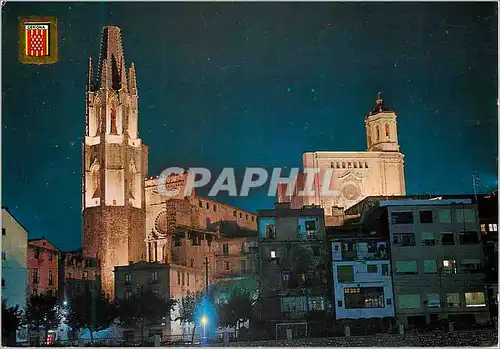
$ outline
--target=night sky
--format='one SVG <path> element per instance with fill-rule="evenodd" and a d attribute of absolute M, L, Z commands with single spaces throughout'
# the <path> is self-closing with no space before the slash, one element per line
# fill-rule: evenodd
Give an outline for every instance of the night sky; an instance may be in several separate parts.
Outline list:
<path fill-rule="evenodd" d="M 135 61 L 139 91 L 139 135 L 149 147 L 149 176 L 158 175 L 166 166 L 246 167 L 301 166 L 302 152 L 328 150 L 333 151 L 366 150 L 364 117 L 374 105 L 377 92 L 382 90 L 385 103 L 398 113 L 399 140 L 405 157 L 407 193 L 472 193 L 472 172 L 479 174 L 479 192 L 488 192 L 497 184 L 497 9 L 496 3 L 207 3 L 6 3 L 2 9 L 2 202 L 28 230 L 31 238 L 45 236 L 64 250 L 81 246 L 81 143 L 84 130 L 86 77 L 89 55 L 97 60 L 101 30 L 104 25 L 121 26 L 127 65 Z M 58 16 L 60 62 L 51 65 L 29 66 L 18 62 L 18 18 L 22 15 Z M 272 206 L 274 199 L 258 193 L 248 198 L 219 198 L 224 201 L 251 211 Z"/>

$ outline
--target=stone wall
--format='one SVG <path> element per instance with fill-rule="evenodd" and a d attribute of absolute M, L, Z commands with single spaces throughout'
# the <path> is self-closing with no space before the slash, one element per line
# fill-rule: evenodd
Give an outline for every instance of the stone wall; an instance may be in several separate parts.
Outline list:
<path fill-rule="evenodd" d="M 259 347 L 263 346 L 276 347 L 398 347 L 419 346 L 423 347 L 460 346 L 498 346 L 498 334 L 496 330 L 477 330 L 479 331 L 447 332 L 435 331 L 417 334 L 406 334 L 402 335 L 394 334 L 383 334 L 371 336 L 336 337 L 322 338 L 310 338 L 291 340 L 274 341 L 234 342 L 229 343 L 231 347 Z"/>

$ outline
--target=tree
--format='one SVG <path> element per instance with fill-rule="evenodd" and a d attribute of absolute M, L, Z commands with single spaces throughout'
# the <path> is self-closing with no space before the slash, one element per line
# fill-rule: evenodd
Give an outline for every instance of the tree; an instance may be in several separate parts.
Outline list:
<path fill-rule="evenodd" d="M 121 322 L 127 327 L 134 327 L 138 324 L 141 330 L 141 337 L 144 341 L 144 329 L 149 326 L 162 322 L 170 313 L 176 301 L 171 299 L 167 299 L 155 293 L 150 289 L 148 288 L 133 294 L 131 298 L 119 301 L 117 311 Z"/>
<path fill-rule="evenodd" d="M 39 344 L 40 334 L 40 329 L 42 328 L 46 331 L 58 327 L 60 320 L 60 314 L 57 308 L 58 304 L 56 296 L 50 291 L 44 294 L 36 294 L 31 296 L 27 305 L 24 319 L 28 327 L 28 331 L 34 329 L 37 334 L 37 345 Z"/>
<path fill-rule="evenodd" d="M 234 292 L 228 302 L 226 303 L 219 304 L 218 309 L 218 319 L 219 327 L 233 327 L 235 330 L 235 335 L 240 328 L 240 324 L 245 322 L 251 318 L 252 312 L 253 303 L 252 298 L 248 293 L 243 292 Z"/>
<path fill-rule="evenodd" d="M 4 299 L 2 299 L 2 346 L 15 346 L 16 342 L 16 332 L 21 324 L 22 316 L 22 312 L 17 305 L 13 307 L 9 307 Z"/>
<path fill-rule="evenodd" d="M 100 293 L 96 295 L 93 292 L 89 294 L 78 295 L 70 299 L 67 306 L 68 310 L 66 318 L 66 324 L 75 330 L 89 328 L 91 340 L 93 343 L 93 333 L 106 328 L 111 324 L 117 315 L 115 304 L 111 303 L 110 301 L 104 293 Z"/>
<path fill-rule="evenodd" d="M 178 317 L 173 320 L 175 321 L 179 320 L 183 323 L 189 323 L 194 322 L 194 326 L 192 336 L 192 340 L 193 342 L 196 325 L 196 311 L 202 301 L 203 297 L 203 292 L 197 292 L 193 293 L 188 291 L 185 297 L 183 297 L 179 305 L 179 313 Z"/>

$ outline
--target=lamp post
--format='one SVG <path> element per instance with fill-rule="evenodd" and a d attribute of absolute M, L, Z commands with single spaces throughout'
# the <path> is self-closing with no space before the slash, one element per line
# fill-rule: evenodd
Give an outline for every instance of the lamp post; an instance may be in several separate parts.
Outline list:
<path fill-rule="evenodd" d="M 201 322 L 203 326 L 203 338 L 201 338 L 206 340 L 206 326 L 208 322 L 208 318 L 206 316 L 202 316 L 201 318 Z"/>

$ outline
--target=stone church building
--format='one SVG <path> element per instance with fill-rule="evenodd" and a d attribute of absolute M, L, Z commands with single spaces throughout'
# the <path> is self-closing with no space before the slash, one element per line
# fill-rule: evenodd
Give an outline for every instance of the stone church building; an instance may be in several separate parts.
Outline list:
<path fill-rule="evenodd" d="M 312 188 L 314 193 L 308 196 L 299 196 L 298 192 L 305 188 L 305 178 L 304 174 L 299 174 L 292 196 L 287 195 L 285 183 L 281 184 L 278 196 L 278 202 L 290 201 L 293 208 L 299 208 L 305 205 L 318 205 L 324 208 L 327 225 L 336 225 L 334 217 L 343 215 L 343 211 L 369 196 L 389 196 L 406 195 L 404 167 L 404 156 L 400 151 L 395 112 L 385 105 L 379 93 L 374 107 L 365 118 L 367 146 L 367 151 L 320 151 L 303 153 L 303 168 L 319 168 L 319 173 L 315 174 Z M 336 195 L 322 195 L 321 188 L 324 182 L 329 183 L 328 189 L 337 191 Z M 331 174 L 330 179 L 325 176 Z"/>
<path fill-rule="evenodd" d="M 180 199 L 161 196 L 156 190 L 158 178 L 147 178 L 148 168 L 148 149 L 138 134 L 138 92 L 134 63 L 127 68 L 122 45 L 120 29 L 114 26 L 108 26 L 103 29 L 99 57 L 96 70 L 90 58 L 86 94 L 86 124 L 83 151 L 82 199 L 83 209 L 83 256 L 100 259 L 102 289 L 110 295 L 114 296 L 114 266 L 124 266 L 141 261 L 172 263 L 172 237 L 179 226 L 202 231 L 216 230 L 219 222 L 233 222 L 236 228 L 256 232 L 256 215 L 216 201 L 198 197 L 194 193 L 189 197 Z M 182 185 L 186 177 L 173 175 L 168 181 L 168 185 L 177 184 Z M 198 254 L 193 252 L 192 267 L 205 268 Z M 211 275 L 215 274 L 215 261 L 211 260 Z"/>
<path fill-rule="evenodd" d="M 114 267 L 139 262 L 155 262 L 178 265 L 204 270 L 205 257 L 210 257 L 210 280 L 217 274 L 216 246 L 202 253 L 197 253 L 189 247 L 184 251 L 176 251 L 173 239 L 181 234 L 188 240 L 191 234 L 205 236 L 215 233 L 229 236 L 226 231 L 220 231 L 221 226 L 233 231 L 254 232 L 256 237 L 257 220 L 255 215 L 223 203 L 197 196 L 194 190 L 189 197 L 166 197 L 157 193 L 158 178 L 148 177 L 148 149 L 138 134 L 138 91 L 134 63 L 127 67 L 122 46 L 120 28 L 108 25 L 103 30 L 100 47 L 100 55 L 95 68 L 90 58 L 86 94 L 86 123 L 83 147 L 82 201 L 83 209 L 83 256 L 100 260 L 102 289 L 114 296 Z M 367 151 L 342 152 L 318 151 L 303 154 L 303 168 L 320 168 L 320 173 L 315 176 L 313 184 L 315 195 L 299 197 L 297 191 L 304 188 L 304 177 L 299 175 L 293 195 L 287 197 L 282 185 L 278 186 L 278 201 L 290 201 L 292 208 L 300 208 L 306 205 L 319 205 L 324 208 L 326 225 L 338 225 L 334 218 L 343 216 L 343 211 L 368 196 L 382 196 L 405 195 L 404 157 L 399 148 L 396 118 L 396 113 L 386 106 L 379 93 L 375 106 L 365 118 L 367 145 Z M 183 189 L 188 173 L 169 175 L 166 186 Z M 320 185 L 324 180 L 327 168 L 332 174 L 329 188 L 337 190 L 338 194 L 326 196 L 320 193 Z M 227 261 L 223 261 L 225 275 L 232 269 Z"/>

